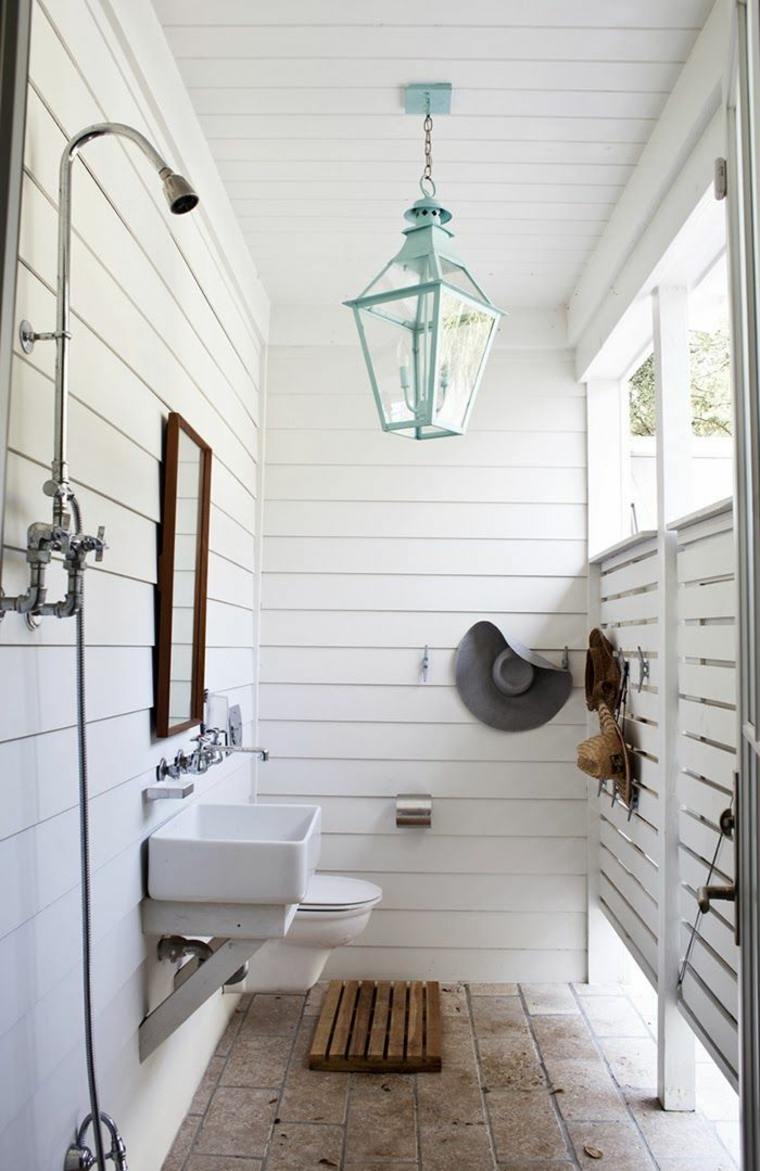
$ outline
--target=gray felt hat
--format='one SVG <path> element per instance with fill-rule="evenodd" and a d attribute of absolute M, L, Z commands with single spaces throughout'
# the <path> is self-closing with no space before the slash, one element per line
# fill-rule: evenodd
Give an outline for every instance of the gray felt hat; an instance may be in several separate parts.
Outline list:
<path fill-rule="evenodd" d="M 471 627 L 462 640 L 456 652 L 455 673 L 457 689 L 462 700 L 471 713 L 487 725 L 506 731 L 521 731 L 536 728 L 548 722 L 563 706 L 570 695 L 572 680 L 569 670 L 558 667 L 513 639 L 507 640 L 498 628 L 490 621 L 480 621 Z"/>

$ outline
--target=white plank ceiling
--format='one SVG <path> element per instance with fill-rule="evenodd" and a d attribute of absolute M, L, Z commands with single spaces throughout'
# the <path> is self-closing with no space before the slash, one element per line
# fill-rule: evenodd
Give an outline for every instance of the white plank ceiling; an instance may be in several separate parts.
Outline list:
<path fill-rule="evenodd" d="M 710 9 L 712 0 L 480 0 L 413 3 L 395 0 L 153 0 L 272 301 L 330 303 L 356 294 L 400 245 L 403 211 L 416 196 L 422 156 L 421 120 L 403 113 L 403 86 L 412 81 L 451 81 L 454 86 L 453 113 L 435 120 L 434 173 L 442 201 L 453 211 L 458 246 L 493 299 L 506 307 L 565 304 L 649 136 Z"/>

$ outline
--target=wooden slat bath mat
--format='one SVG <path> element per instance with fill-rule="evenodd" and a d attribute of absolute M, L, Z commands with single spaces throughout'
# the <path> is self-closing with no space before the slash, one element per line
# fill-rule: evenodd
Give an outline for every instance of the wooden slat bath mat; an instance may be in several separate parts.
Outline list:
<path fill-rule="evenodd" d="M 315 1070 L 382 1072 L 417 1072 L 441 1070 L 441 1021 L 439 984 L 435 982 L 407 981 L 336 981 L 329 984 L 316 1028 L 309 1056 L 309 1068 Z"/>

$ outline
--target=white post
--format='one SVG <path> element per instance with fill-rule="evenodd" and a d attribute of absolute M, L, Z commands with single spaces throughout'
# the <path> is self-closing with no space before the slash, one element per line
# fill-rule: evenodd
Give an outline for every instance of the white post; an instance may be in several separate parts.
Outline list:
<path fill-rule="evenodd" d="M 589 984 L 619 984 L 624 980 L 626 955 L 625 948 L 620 938 L 602 911 L 600 899 L 600 805 L 597 780 L 587 780 L 587 922 L 588 926 L 587 959 L 587 979 Z M 587 601 L 589 630 L 600 624 L 600 565 L 590 562 L 588 566 L 588 594 Z M 598 718 L 595 713 L 589 713 L 587 724 L 588 736 L 599 732 Z"/>
<path fill-rule="evenodd" d="M 588 530 L 588 549 L 591 556 L 614 544 L 631 533 L 630 507 L 631 497 L 630 448 L 627 385 L 611 379 L 593 379 L 586 384 L 587 398 Z"/>
<path fill-rule="evenodd" d="M 667 531 L 667 523 L 691 510 L 691 424 L 687 298 L 685 287 L 660 287 L 653 292 L 654 355 L 656 406 L 658 554 L 660 604 L 658 618 L 659 711 L 661 787 L 660 853 L 658 879 L 658 1095 L 663 1109 L 682 1111 L 695 1109 L 695 1066 L 693 1033 L 678 1010 L 677 985 L 681 947 L 679 894 L 680 890 L 678 772 L 678 683 L 676 534 Z"/>

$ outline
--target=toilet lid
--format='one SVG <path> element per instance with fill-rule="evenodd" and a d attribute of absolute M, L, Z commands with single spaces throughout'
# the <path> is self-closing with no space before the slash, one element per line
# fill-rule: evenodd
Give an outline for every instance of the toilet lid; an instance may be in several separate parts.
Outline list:
<path fill-rule="evenodd" d="M 305 896 L 300 905 L 310 910 L 331 909 L 338 907 L 351 907 L 378 901 L 382 896 L 382 890 L 374 884 L 363 880 L 348 877 L 323 874 L 315 874 L 310 881 Z"/>

